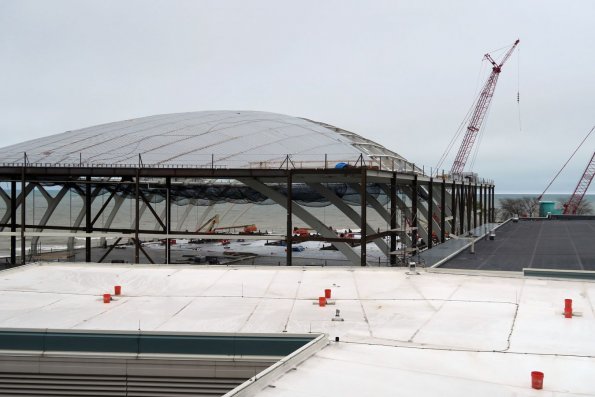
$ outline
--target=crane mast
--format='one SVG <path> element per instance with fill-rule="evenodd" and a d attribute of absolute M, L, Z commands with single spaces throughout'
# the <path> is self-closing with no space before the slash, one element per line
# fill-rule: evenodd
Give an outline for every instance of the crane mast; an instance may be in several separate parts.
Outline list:
<path fill-rule="evenodd" d="M 479 96 L 473 112 L 466 130 L 465 136 L 453 163 L 450 173 L 453 176 L 460 176 L 463 172 L 467 161 L 473 146 L 488 110 L 493 96 L 498 78 L 503 66 L 510 56 L 518 44 L 518 38 L 502 59 L 499 64 L 493 60 L 490 54 L 483 55 L 492 65 L 492 71 L 488 79 L 484 85 Z"/>
<path fill-rule="evenodd" d="M 568 215 L 576 214 L 579 206 L 595 175 L 595 152 L 593 155 L 585 170 L 574 191 L 568 202 L 564 204 L 564 209 L 563 214 Z"/>

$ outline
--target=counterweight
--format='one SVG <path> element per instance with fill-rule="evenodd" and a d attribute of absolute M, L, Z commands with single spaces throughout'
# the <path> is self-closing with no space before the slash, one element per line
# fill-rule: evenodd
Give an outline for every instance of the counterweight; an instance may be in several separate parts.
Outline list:
<path fill-rule="evenodd" d="M 453 163 L 450 173 L 452 175 L 461 175 L 463 172 L 470 153 L 489 108 L 494 92 L 498 78 L 503 66 L 510 56 L 520 41 L 516 40 L 512 46 L 507 52 L 498 65 L 488 53 L 483 56 L 492 64 L 492 71 L 488 79 L 484 85 L 478 99 L 466 130 L 465 136 Z"/>

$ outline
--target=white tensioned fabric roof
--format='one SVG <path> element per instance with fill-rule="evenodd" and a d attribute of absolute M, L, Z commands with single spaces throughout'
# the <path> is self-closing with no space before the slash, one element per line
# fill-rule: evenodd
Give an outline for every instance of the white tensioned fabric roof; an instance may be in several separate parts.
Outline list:
<path fill-rule="evenodd" d="M 404 158 L 376 143 L 353 133 L 328 125 L 301 118 L 267 112 L 247 111 L 200 111 L 196 112 L 158 115 L 99 125 L 36 139 L 0 149 L 0 157 L 3 163 L 23 163 L 25 152 L 28 164 L 49 165 L 137 165 L 142 161 L 143 166 L 203 167 L 230 168 L 280 168 L 289 153 L 292 163 L 289 167 L 304 168 L 314 168 L 324 166 L 326 157 L 328 167 L 334 167 L 337 162 L 355 163 L 362 153 L 365 164 L 380 166 L 384 169 L 402 170 L 407 164 Z"/>

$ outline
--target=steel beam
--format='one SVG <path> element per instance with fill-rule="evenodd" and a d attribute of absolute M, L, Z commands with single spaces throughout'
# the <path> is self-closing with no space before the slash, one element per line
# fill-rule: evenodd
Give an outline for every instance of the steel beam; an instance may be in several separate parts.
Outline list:
<path fill-rule="evenodd" d="M 362 221 L 360 215 L 352 207 L 347 204 L 332 191 L 321 184 L 315 183 L 308 184 L 312 189 L 324 197 L 340 211 L 345 215 L 353 222 L 361 225 Z M 388 251 L 389 247 L 383 239 L 376 239 L 374 242 L 382 252 L 388 255 Z M 372 234 L 376 232 L 367 222 L 365 226 L 366 234 Z M 379 214 L 384 217 L 390 215 L 381 206 L 382 213 Z M 366 191 L 366 202 L 369 202 L 370 196 Z M 362 189 L 358 186 L 357 188 L 361 195 Z M 373 200 L 378 204 L 377 200 Z M 363 241 L 363 234 L 362 239 Z"/>
<path fill-rule="evenodd" d="M 428 218 L 427 216 L 428 222 L 427 230 L 428 236 L 427 247 L 432 249 L 433 243 L 433 225 L 435 221 L 434 218 L 434 208 L 433 185 L 433 177 L 430 177 L 430 181 L 428 185 L 428 198 L 427 202 L 428 208 Z"/>
<path fill-rule="evenodd" d="M 79 230 L 78 228 L 81 224 L 86 214 L 86 210 L 84 205 L 79 212 L 74 222 L 71 226 L 73 228 L 70 230 Z M 69 237 L 67 244 L 67 251 L 71 253 L 74 249 L 74 241 L 75 241 L 74 237 Z M 92 203 L 96 199 L 102 187 L 96 186 L 92 194 Z M 80 196 L 82 191 L 76 189 Z M 72 188 L 70 193 L 72 195 Z"/>
<path fill-rule="evenodd" d="M 167 228 L 166 235 L 169 235 L 171 228 L 171 177 L 167 175 L 166 180 L 166 226 Z M 171 264 L 171 249 L 170 245 L 169 236 L 167 236 L 165 245 L 166 249 L 166 264 Z"/>
<path fill-rule="evenodd" d="M 0 224 L 7 224 L 12 217 L 16 212 L 18 208 L 21 204 L 25 196 L 27 196 L 34 188 L 34 184 L 28 184 L 24 195 L 22 191 L 16 196 L 16 200 L 14 214 L 11 207 L 7 207 L 6 211 L 0 221 Z M 13 183 L 15 184 L 15 193 L 16 189 L 17 182 L 21 182 L 20 177 L 18 181 L 14 180 L 10 182 Z M 15 214 L 15 222 L 17 218 Z"/>
<path fill-rule="evenodd" d="M 17 184 L 16 181 L 11 181 L 11 195 L 10 210 L 11 216 L 10 220 L 11 220 L 10 229 L 12 233 L 16 233 L 16 226 L 17 224 L 16 219 L 17 197 L 16 188 Z M 11 250 L 10 248 L 11 254 L 11 265 L 17 265 L 16 258 L 16 236 L 14 235 L 10 237 L 11 243 L 10 242 Z"/>
<path fill-rule="evenodd" d="M 465 231 L 465 217 L 466 193 L 464 181 L 459 187 L 459 215 L 460 213 L 459 222 L 459 235 L 464 235 Z"/>
<path fill-rule="evenodd" d="M 451 229 L 451 233 L 454 235 L 458 234 L 457 233 L 457 186 L 454 181 L 452 181 L 451 186 L 451 206 L 452 212 Z"/>
<path fill-rule="evenodd" d="M 495 190 L 494 186 L 491 186 L 491 222 L 494 223 L 495 221 Z"/>
<path fill-rule="evenodd" d="M 329 230 L 327 225 L 326 225 L 298 204 L 293 202 L 292 209 L 292 213 L 318 232 L 324 237 L 333 238 L 338 237 L 335 232 Z M 259 180 L 251 178 L 239 178 L 238 180 L 243 183 L 266 196 L 278 204 L 282 206 L 287 210 L 287 198 L 282 194 L 271 188 Z M 361 261 L 360 256 L 354 251 L 352 247 L 345 243 L 337 243 L 334 244 L 339 251 L 344 254 L 349 261 L 353 264 L 360 263 Z"/>
<path fill-rule="evenodd" d="M 38 188 L 43 195 L 46 200 L 47 204 L 47 208 L 42 217 L 37 225 L 33 225 L 36 229 L 36 231 L 41 231 L 46 225 L 65 195 L 69 190 L 69 186 L 64 185 L 55 197 L 53 198 L 46 192 L 43 186 L 38 186 Z M 40 237 L 36 236 L 31 239 L 31 250 L 32 254 L 37 254 L 37 245 Z"/>
<path fill-rule="evenodd" d="M 483 219 L 483 212 L 484 214 L 483 205 L 483 186 L 481 183 L 478 187 L 479 204 L 478 209 L 479 207 L 478 222 L 480 226 L 484 224 Z"/>
<path fill-rule="evenodd" d="M 472 228 L 471 225 L 472 218 L 471 220 L 472 214 L 472 193 L 473 187 L 471 181 L 469 181 L 469 183 L 466 187 L 466 208 L 467 226 L 467 230 L 465 231 L 469 232 Z"/>
<path fill-rule="evenodd" d="M 154 260 L 151 257 L 146 251 L 143 247 L 140 241 L 137 237 L 133 238 L 132 237 L 133 242 L 135 245 L 136 249 L 140 250 L 143 254 L 149 261 L 151 264 L 155 264 Z M 136 258 L 137 263 L 141 263 L 140 262 L 139 258 Z"/>
<path fill-rule="evenodd" d="M 397 233 L 394 231 L 397 227 L 397 219 L 396 212 L 397 208 L 396 201 L 397 192 L 396 179 L 396 172 L 394 172 L 391 178 L 390 191 L 390 226 L 391 230 L 390 239 L 390 252 L 396 251 L 397 247 Z M 389 255 L 390 259 L 390 265 L 394 266 L 397 264 L 396 255 Z"/>
<path fill-rule="evenodd" d="M 153 215 L 157 221 L 160 226 L 161 226 L 163 231 L 166 231 L 167 228 L 165 224 L 162 220 L 161 218 L 165 216 L 162 215 L 161 217 L 158 215 L 148 199 L 140 189 L 139 195 L 140 193 L 140 197 L 144 203 Z"/>
<path fill-rule="evenodd" d="M 292 201 L 293 194 L 292 190 L 293 184 L 293 180 L 292 178 L 293 174 L 290 169 L 287 175 L 287 185 L 286 192 L 287 190 L 286 204 L 286 214 L 287 218 L 286 231 L 286 266 L 292 266 L 292 244 L 293 232 L 292 217 L 293 199 Z"/>
<path fill-rule="evenodd" d="M 473 196 L 472 204 L 473 218 L 473 228 L 475 228 L 478 226 L 477 221 L 477 184 L 475 183 L 474 182 L 472 190 Z"/>
<path fill-rule="evenodd" d="M 412 217 L 411 221 L 412 233 L 412 242 L 411 247 L 416 249 L 418 245 L 418 229 L 417 231 L 418 225 L 418 184 L 417 175 L 415 175 L 411 185 L 412 192 L 412 196 L 411 198 L 412 202 L 411 211 Z"/>
<path fill-rule="evenodd" d="M 362 168 L 361 178 L 360 197 L 361 210 L 360 217 L 360 229 L 361 239 L 362 243 L 360 245 L 361 251 L 360 258 L 361 262 L 361 266 L 367 266 L 367 226 L 368 228 L 367 219 L 367 176 L 366 169 Z"/>
<path fill-rule="evenodd" d="M 140 263 L 140 243 L 139 239 L 140 219 L 140 203 L 139 196 L 140 186 L 139 188 L 140 180 L 140 173 L 138 168 L 135 179 L 135 218 L 134 223 L 135 235 L 134 242 L 135 240 L 134 261 L 136 264 Z"/>
<path fill-rule="evenodd" d="M 441 207 L 440 216 L 440 242 L 443 243 L 446 241 L 446 183 L 443 178 L 440 187 L 441 191 L 440 196 L 440 209 Z"/>
<path fill-rule="evenodd" d="M 26 180 L 26 169 L 23 165 L 22 169 L 21 180 L 21 192 L 25 192 L 22 199 L 21 206 L 21 223 L 20 227 L 21 249 L 21 265 L 26 265 L 26 242 L 25 238 L 26 216 L 26 195 L 27 191 Z"/>
<path fill-rule="evenodd" d="M 86 178 L 85 193 L 84 198 L 86 214 L 85 217 L 85 229 L 86 233 L 92 233 L 92 224 L 91 219 L 92 213 L 91 186 L 90 182 L 92 177 L 88 176 Z M 85 262 L 91 262 L 91 238 L 86 236 L 85 241 Z"/>
<path fill-rule="evenodd" d="M 395 204 L 397 208 L 399 208 L 404 215 L 405 218 L 409 217 L 410 218 L 412 217 L 412 213 L 410 208 L 406 204 L 401 197 L 397 194 L 395 196 Z M 405 245 L 410 245 L 412 240 L 410 236 L 406 234 L 401 236 L 401 243 Z M 390 187 L 384 185 L 380 185 L 380 186 L 388 196 L 390 193 Z M 406 223 L 402 225 L 397 221 L 396 228 L 404 228 L 407 226 Z M 422 239 L 425 235 L 426 231 L 422 228 L 420 232 L 422 235 Z M 371 200 L 369 195 L 368 200 L 373 202 L 374 199 Z M 391 219 L 387 217 L 386 220 Z M 408 196 L 410 199 L 412 198 Z"/>
<path fill-rule="evenodd" d="M 98 263 L 102 263 L 104 259 L 108 256 L 115 247 L 121 240 L 122 238 L 120 237 L 115 240 L 115 241 L 102 256 L 98 261 Z"/>

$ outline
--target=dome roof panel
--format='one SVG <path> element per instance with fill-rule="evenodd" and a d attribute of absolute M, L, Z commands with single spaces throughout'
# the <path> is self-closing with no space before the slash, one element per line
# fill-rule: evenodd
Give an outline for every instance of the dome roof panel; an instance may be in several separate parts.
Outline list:
<path fill-rule="evenodd" d="M 404 158 L 376 143 L 351 132 L 326 124 L 300 118 L 273 113 L 250 111 L 200 111 L 198 112 L 158 115 L 94 126 L 36 139 L 0 149 L 0 154 L 6 163 L 21 163 L 25 152 L 30 163 L 49 163 L 78 164 L 81 159 L 84 164 L 105 164 L 109 165 L 136 164 L 140 155 L 144 165 L 195 166 L 208 166 L 214 157 L 216 165 L 236 168 L 253 167 L 278 167 L 288 154 L 303 167 L 320 167 L 326 159 L 329 163 L 338 162 L 355 162 L 362 154 L 366 162 L 381 162 L 385 169 L 391 161 L 397 170 L 406 162 Z"/>

